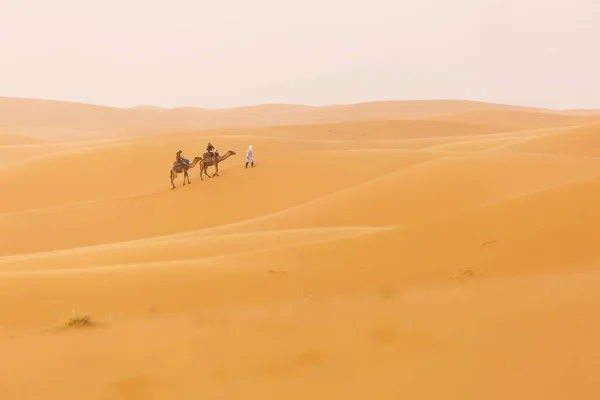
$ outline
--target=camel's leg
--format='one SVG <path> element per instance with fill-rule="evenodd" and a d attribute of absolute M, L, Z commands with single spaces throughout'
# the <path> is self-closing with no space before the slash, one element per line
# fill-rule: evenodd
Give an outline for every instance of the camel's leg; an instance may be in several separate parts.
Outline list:
<path fill-rule="evenodd" d="M 207 177 L 210 178 L 212 177 L 208 174 L 207 169 L 208 171 L 208 166 L 205 166 L 204 172 Z"/>
<path fill-rule="evenodd" d="M 187 178 L 188 183 L 191 184 L 191 182 L 189 178 L 188 170 L 186 169 L 184 177 L 184 181 Z"/>
<path fill-rule="evenodd" d="M 216 163 L 215 166 L 215 174 L 214 172 L 213 177 L 218 175 L 218 163 Z"/>
<path fill-rule="evenodd" d="M 176 174 L 172 171 L 171 170 L 170 179 L 172 185 L 172 189 L 175 189 L 174 180 L 176 178 Z"/>

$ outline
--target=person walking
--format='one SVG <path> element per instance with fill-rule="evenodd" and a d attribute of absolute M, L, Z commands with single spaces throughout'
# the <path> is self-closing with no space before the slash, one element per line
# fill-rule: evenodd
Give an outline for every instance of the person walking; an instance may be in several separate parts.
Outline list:
<path fill-rule="evenodd" d="M 254 161 L 252 152 L 253 147 L 254 146 L 250 145 L 247 151 L 246 156 L 246 161 L 245 168 L 247 168 L 249 163 L 251 163 L 251 166 L 254 167 Z"/>

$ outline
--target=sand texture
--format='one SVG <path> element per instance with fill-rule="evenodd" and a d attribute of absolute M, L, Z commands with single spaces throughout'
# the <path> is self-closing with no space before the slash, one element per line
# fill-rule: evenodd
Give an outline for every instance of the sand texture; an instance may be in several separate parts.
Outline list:
<path fill-rule="evenodd" d="M 362 399 L 560 400 L 600 398 L 600 142 L 600 110 L 553 110 L 463 101 L 399 101 L 320 107 L 269 105 L 220 110 L 142 108 L 124 109 L 42 100 L 0 98 L 0 396 L 7 400 Z M 173 191 L 168 176 L 178 148 L 189 159 L 202 155 L 209 140 L 223 153 L 236 152 L 219 164 L 219 175 L 201 180 L 199 165 L 189 170 L 191 184 L 183 185 L 183 174 L 178 174 Z M 255 167 L 245 168 L 246 149 L 253 144 Z"/>

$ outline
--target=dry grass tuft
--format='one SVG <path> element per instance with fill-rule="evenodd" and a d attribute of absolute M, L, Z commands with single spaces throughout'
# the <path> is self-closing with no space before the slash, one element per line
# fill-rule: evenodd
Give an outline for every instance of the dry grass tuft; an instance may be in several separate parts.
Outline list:
<path fill-rule="evenodd" d="M 475 275 L 475 271 L 473 269 L 466 267 L 464 268 L 462 268 L 459 272 L 454 274 L 453 277 L 455 279 L 463 277 L 471 277 Z"/>
<path fill-rule="evenodd" d="M 82 327 L 86 327 L 96 325 L 92 322 L 89 314 L 79 314 L 73 309 L 71 314 L 62 325 L 65 327 L 78 328 Z"/>

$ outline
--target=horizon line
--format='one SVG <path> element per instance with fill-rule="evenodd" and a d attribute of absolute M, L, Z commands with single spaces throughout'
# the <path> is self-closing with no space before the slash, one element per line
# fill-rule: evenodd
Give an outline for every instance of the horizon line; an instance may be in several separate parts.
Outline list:
<path fill-rule="evenodd" d="M 345 103 L 335 103 L 318 105 L 314 105 L 298 103 L 280 103 L 276 102 L 268 103 L 256 103 L 236 106 L 216 108 L 208 108 L 194 105 L 174 107 L 166 107 L 149 104 L 140 104 L 135 106 L 125 107 L 88 102 L 71 100 L 62 100 L 50 98 L 22 97 L 18 96 L 0 96 L 0 99 L 9 100 L 22 100 L 51 102 L 73 104 L 124 110 L 131 110 L 143 108 L 153 108 L 163 110 L 194 109 L 210 111 L 214 111 L 238 109 L 267 106 L 286 106 L 312 108 L 320 108 L 346 106 L 352 106 L 364 104 L 387 103 L 416 102 L 426 103 L 427 102 L 443 102 L 474 103 L 525 108 L 541 110 L 562 111 L 599 111 L 600 108 L 555 108 L 538 106 L 515 103 L 507 103 L 479 100 L 471 100 L 455 98 L 406 99 L 371 100 Z"/>

